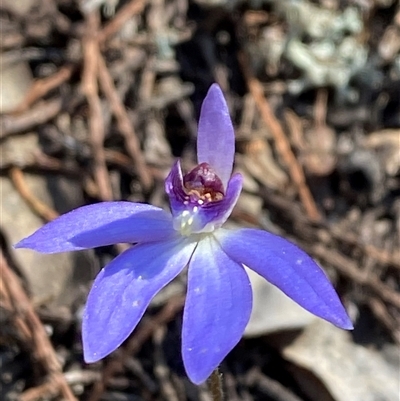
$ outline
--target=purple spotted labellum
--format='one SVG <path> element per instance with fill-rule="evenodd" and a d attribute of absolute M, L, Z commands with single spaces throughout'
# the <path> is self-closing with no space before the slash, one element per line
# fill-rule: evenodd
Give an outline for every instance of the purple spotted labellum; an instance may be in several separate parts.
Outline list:
<path fill-rule="evenodd" d="M 242 189 L 242 178 L 240 174 L 232 174 L 234 155 L 234 133 L 227 106 L 220 88 L 215 83 L 210 89 L 203 103 L 199 123 L 197 148 L 198 166 L 184 175 L 177 160 L 165 182 L 165 188 L 170 200 L 171 214 L 151 205 L 126 202 L 105 202 L 78 208 L 49 223 L 17 244 L 16 248 L 28 248 L 45 253 L 51 253 L 85 249 L 118 243 L 136 244 L 118 256 L 101 271 L 96 278 L 88 297 L 83 318 L 83 337 L 84 357 L 87 362 L 95 362 L 108 355 L 123 343 L 135 328 L 153 297 L 188 265 L 187 294 L 183 317 L 182 342 L 182 354 L 186 371 L 191 381 L 197 384 L 204 382 L 239 341 L 249 320 L 252 307 L 252 294 L 249 279 L 243 265 L 252 269 L 276 286 L 305 309 L 343 329 L 351 329 L 352 325 L 335 291 L 323 271 L 306 253 L 285 239 L 262 230 L 248 229 L 227 230 L 221 227 L 230 215 Z"/>

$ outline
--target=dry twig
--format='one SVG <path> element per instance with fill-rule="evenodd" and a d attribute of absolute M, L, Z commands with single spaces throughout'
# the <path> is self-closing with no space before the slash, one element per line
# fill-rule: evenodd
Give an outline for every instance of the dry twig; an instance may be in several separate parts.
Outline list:
<path fill-rule="evenodd" d="M 109 102 L 111 108 L 116 118 L 119 129 L 124 137 L 128 152 L 131 156 L 141 182 L 144 188 L 147 190 L 152 186 L 152 177 L 147 167 L 140 148 L 140 144 L 132 125 L 130 121 L 123 103 L 119 97 L 112 78 L 108 70 L 103 57 L 99 54 L 98 61 L 98 71 L 100 84 Z"/>
<path fill-rule="evenodd" d="M 33 108 L 20 115 L 11 115 L 11 114 L 0 116 L 0 138 L 26 131 L 31 129 L 38 125 L 46 123 L 58 115 L 62 108 L 63 102 L 61 98 L 58 98 L 40 103 Z"/>
<path fill-rule="evenodd" d="M 375 297 L 371 297 L 368 301 L 371 310 L 375 316 L 379 321 L 383 323 L 383 325 L 396 344 L 400 345 L 400 326 L 390 314 L 387 309 L 385 304 L 379 298 Z"/>
<path fill-rule="evenodd" d="M 70 79 L 75 68 L 75 66 L 71 65 L 66 65 L 61 67 L 57 72 L 45 78 L 36 80 L 32 85 L 29 90 L 25 97 L 21 103 L 13 112 L 8 114 L 18 114 L 22 113 L 26 111 L 38 100 L 42 98 L 49 92 L 54 89 L 55 89 Z"/>
<path fill-rule="evenodd" d="M 344 276 L 349 278 L 353 281 L 370 289 L 378 295 L 382 299 L 400 309 L 400 294 L 383 283 L 379 279 L 376 275 L 367 275 L 357 267 L 357 263 L 335 251 L 330 249 L 322 244 L 317 244 L 312 246 L 305 245 L 305 247 L 310 248 L 312 254 L 333 266 Z"/>
<path fill-rule="evenodd" d="M 239 54 L 239 61 L 249 89 L 254 98 L 263 120 L 271 132 L 275 140 L 276 148 L 280 155 L 287 165 L 291 177 L 296 186 L 302 203 L 309 218 L 314 221 L 321 221 L 321 216 L 310 191 L 306 183 L 304 172 L 301 166 L 298 162 L 290 147 L 290 143 L 285 134 L 281 125 L 273 113 L 269 104 L 265 97 L 262 85 L 253 75 L 247 61 L 246 57 L 243 52 Z"/>
<path fill-rule="evenodd" d="M 98 14 L 94 12 L 86 16 L 87 19 L 86 34 L 83 40 L 84 64 L 84 69 L 82 75 L 82 84 L 89 106 L 89 121 L 90 139 L 94 157 L 94 174 L 96 183 L 97 183 L 101 199 L 105 201 L 113 199 L 112 189 L 107 169 L 104 148 L 104 139 L 105 135 L 101 104 L 98 93 L 97 77 L 98 75 L 98 63 L 100 56 L 100 51 L 98 41 L 96 36 L 98 31 L 100 22 Z"/>
<path fill-rule="evenodd" d="M 281 384 L 277 381 L 270 378 L 263 374 L 258 367 L 254 367 L 246 376 L 246 381 L 249 386 L 253 387 L 257 387 L 261 390 L 264 395 L 272 398 L 277 401 L 302 401 L 299 397 L 287 389 Z"/>
<path fill-rule="evenodd" d="M 39 393 L 33 390 L 29 393 L 21 396 L 20 401 L 33 401 L 32 392 L 36 394 L 36 399 L 40 399 L 49 393 L 54 394 L 61 394 L 66 401 L 77 401 L 63 376 L 62 369 L 55 352 L 43 326 L 36 313 L 30 300 L 23 289 L 18 278 L 8 265 L 3 253 L 0 253 L 0 275 L 2 282 L 0 289 L 1 301 L 8 303 L 8 309 L 12 311 L 12 324 L 25 340 L 24 344 L 32 356 L 32 359 L 40 363 L 48 374 L 48 385 L 43 387 Z"/>
<path fill-rule="evenodd" d="M 135 15 L 140 14 L 143 10 L 148 1 L 149 0 L 132 0 L 125 5 L 125 6 L 121 8 L 111 21 L 99 32 L 98 38 L 99 42 L 103 42 L 119 31 L 125 23 Z"/>
<path fill-rule="evenodd" d="M 11 180 L 17 190 L 21 196 L 27 203 L 36 214 L 48 222 L 58 217 L 58 213 L 48 206 L 39 200 L 30 190 L 25 180 L 22 170 L 17 167 L 12 167 L 9 172 Z"/>
<path fill-rule="evenodd" d="M 36 101 L 42 98 L 51 91 L 55 89 L 70 79 L 75 69 L 75 65 L 65 65 L 53 74 L 45 78 L 35 81 L 31 87 L 23 100 L 11 113 L 7 113 L 8 115 L 25 113 Z M 118 32 L 129 19 L 143 11 L 144 8 L 147 3 L 147 0 L 132 0 L 121 9 L 115 16 L 97 35 L 97 42 L 102 43 Z M 4 130 L 3 128 L 1 136 L 5 136 Z M 48 114 L 52 115 L 52 113 L 44 113 Z M 24 129 L 19 129 L 18 132 Z M 46 121 L 51 118 L 50 116 Z"/>

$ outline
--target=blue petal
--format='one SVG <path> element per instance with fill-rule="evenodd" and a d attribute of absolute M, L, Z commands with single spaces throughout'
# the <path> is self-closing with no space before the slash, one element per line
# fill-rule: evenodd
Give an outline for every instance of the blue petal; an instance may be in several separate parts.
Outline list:
<path fill-rule="evenodd" d="M 182 351 L 184 364 L 189 378 L 193 383 L 198 384 L 203 382 L 210 376 L 212 372 L 239 341 L 249 320 L 252 306 L 252 294 L 249 279 L 243 267 L 230 259 L 223 251 L 212 236 L 208 236 L 200 241 L 189 265 L 187 297 L 184 310 L 182 340 Z"/>
<path fill-rule="evenodd" d="M 234 260 L 247 266 L 279 288 L 288 296 L 308 311 L 326 320 L 343 329 L 353 329 L 352 324 L 339 298 L 324 272 L 306 253 L 290 242 L 280 237 L 262 230 L 246 229 L 235 230 L 231 231 L 220 229 L 215 235 L 223 250 Z"/>
<path fill-rule="evenodd" d="M 191 226 L 188 231 L 192 233 L 210 232 L 219 227 L 227 220 L 236 204 L 241 192 L 243 179 L 239 173 L 233 175 L 229 181 L 224 198 L 219 201 L 214 201 L 201 205 L 197 202 L 193 203 L 185 201 L 184 197 L 185 195 L 181 168 L 178 160 L 173 166 L 165 182 L 165 188 L 170 200 L 171 210 L 174 217 L 174 223 L 175 229 L 180 230 L 187 220 L 191 221 Z"/>
<path fill-rule="evenodd" d="M 232 173 L 235 148 L 235 138 L 232 123 L 227 105 L 220 87 L 214 83 L 210 88 L 206 97 L 203 102 L 199 122 L 198 130 L 197 149 L 198 163 L 206 162 L 214 169 L 221 180 L 225 189 Z"/>
<path fill-rule="evenodd" d="M 83 318 L 82 331 L 85 362 L 96 362 L 109 354 L 122 344 L 134 329 L 143 315 L 151 300 L 157 292 L 175 278 L 187 264 L 195 248 L 196 243 L 180 239 L 164 242 L 143 244 L 137 245 L 121 254 L 100 272 L 95 281 L 88 297 Z"/>
<path fill-rule="evenodd" d="M 150 205 L 128 202 L 103 202 L 96 204 L 90 205 L 79 208 L 63 215 L 42 227 L 30 236 L 20 241 L 15 247 L 32 249 L 44 253 L 53 253 L 85 249 L 120 243 L 152 242 L 170 238 L 177 235 L 172 226 L 172 217 L 161 209 Z"/>

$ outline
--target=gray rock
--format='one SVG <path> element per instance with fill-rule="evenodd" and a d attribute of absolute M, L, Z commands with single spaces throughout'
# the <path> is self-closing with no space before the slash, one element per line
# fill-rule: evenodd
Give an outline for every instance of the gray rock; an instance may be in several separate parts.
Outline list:
<path fill-rule="evenodd" d="M 395 364 L 388 363 L 377 350 L 367 348 L 353 343 L 350 333 L 340 329 L 322 320 L 318 319 L 304 330 L 302 334 L 291 344 L 283 349 L 284 357 L 299 367 L 293 371 L 295 376 L 303 390 L 312 400 L 319 401 L 332 398 L 336 401 L 393 401 L 399 398 L 399 382 L 398 369 Z M 394 352 L 400 356 L 400 349 L 396 346 Z M 323 395 L 323 386 L 328 394 Z"/>
<path fill-rule="evenodd" d="M 256 273 L 247 268 L 253 291 L 253 307 L 251 317 L 245 331 L 245 337 L 253 337 L 267 334 L 283 330 L 289 330 L 302 328 L 306 326 L 316 319 L 316 317 L 302 308 L 289 298 L 285 294 Z"/>
<path fill-rule="evenodd" d="M 20 249 L 13 251 L 12 256 L 26 280 L 29 289 L 36 302 L 59 306 L 71 304 L 86 290 L 88 283 L 94 276 L 97 270 L 92 251 L 46 255 L 29 250 Z M 2 207 L 0 226 L 8 244 L 12 245 L 29 235 L 42 226 L 44 222 L 30 208 L 13 185 L 8 177 L 0 177 L 0 200 Z M 75 181 L 58 176 L 47 177 L 35 175 L 23 174 L 30 191 L 42 202 L 60 212 L 64 212 L 80 206 L 83 202 L 79 184 Z M 27 134 L 19 137 L 10 137 L 2 145 L 1 152 L 9 155 L 15 149 L 14 155 L 17 160 L 29 159 L 30 155 L 37 145 L 37 138 L 35 134 Z"/>
<path fill-rule="evenodd" d="M 11 111 L 21 103 L 30 87 L 33 81 L 31 70 L 26 62 L 20 62 L 9 65 L 4 65 L 0 54 L 0 112 L 5 113 Z"/>

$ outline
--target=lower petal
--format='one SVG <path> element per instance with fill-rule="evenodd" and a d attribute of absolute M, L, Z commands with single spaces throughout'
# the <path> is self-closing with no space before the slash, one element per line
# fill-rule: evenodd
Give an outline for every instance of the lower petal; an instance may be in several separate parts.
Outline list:
<path fill-rule="evenodd" d="M 106 356 L 119 347 L 134 329 L 143 315 L 152 298 L 166 285 L 178 275 L 187 264 L 197 244 L 183 239 L 170 241 L 137 245 L 121 254 L 102 270 L 96 278 L 88 297 L 83 318 L 82 333 L 83 337 L 84 357 L 86 362 L 95 362 Z"/>
<path fill-rule="evenodd" d="M 353 329 L 352 324 L 339 298 L 329 280 L 323 271 L 304 251 L 285 239 L 265 231 L 252 229 L 229 230 L 221 229 L 214 233 L 223 250 L 234 260 L 247 266 L 283 291 L 287 295 L 305 309 L 343 329 Z"/>
<path fill-rule="evenodd" d="M 250 284 L 247 274 L 242 266 L 231 260 L 219 246 L 211 235 L 200 241 L 189 265 L 187 297 L 183 317 L 182 350 L 184 364 L 188 375 L 191 381 L 196 384 L 202 383 L 210 376 L 212 372 L 239 341 L 249 320 L 252 306 L 252 296 Z"/>

